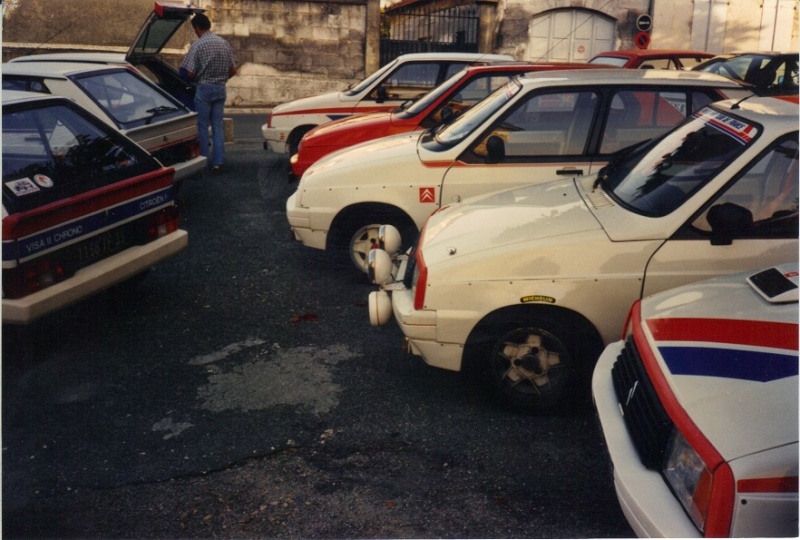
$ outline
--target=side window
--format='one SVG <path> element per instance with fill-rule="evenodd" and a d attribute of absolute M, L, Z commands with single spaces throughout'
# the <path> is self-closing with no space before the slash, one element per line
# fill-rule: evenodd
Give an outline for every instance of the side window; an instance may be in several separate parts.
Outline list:
<path fill-rule="evenodd" d="M 705 58 L 693 57 L 683 57 L 679 59 L 683 70 L 689 70 L 695 66 L 706 60 Z"/>
<path fill-rule="evenodd" d="M 711 233 L 712 227 L 722 219 L 729 220 L 732 215 L 737 216 L 737 225 L 736 238 L 798 238 L 798 143 L 796 132 L 792 138 L 785 140 L 754 162 L 740 178 L 717 198 L 711 207 L 692 223 L 693 228 L 704 233 Z"/>
<path fill-rule="evenodd" d="M 14 90 L 35 92 L 42 93 L 50 93 L 48 89 L 41 80 L 27 77 L 17 77 L 5 76 L 2 80 L 2 88 L 5 90 Z"/>
<path fill-rule="evenodd" d="M 674 62 L 674 61 L 668 58 L 652 58 L 654 59 L 649 59 L 640 65 L 640 69 L 677 69 L 677 67 Z"/>
<path fill-rule="evenodd" d="M 507 158 L 523 158 L 545 156 L 577 155 L 584 152 L 591 124 L 596 112 L 598 99 L 594 92 L 564 92 L 552 94 L 539 94 L 521 102 L 483 137 L 473 151 L 477 156 L 488 157 L 490 152 L 497 157 L 497 150 L 501 149 L 501 156 Z"/>
<path fill-rule="evenodd" d="M 388 75 L 378 87 L 370 96 L 370 98 L 380 100 L 404 100 L 415 99 L 428 92 L 436 86 L 440 67 L 438 63 L 406 63 Z"/>
<path fill-rule="evenodd" d="M 443 80 L 447 80 L 452 76 L 463 69 L 470 64 L 463 62 L 456 62 L 448 65 Z"/>
<path fill-rule="evenodd" d="M 687 116 L 687 95 L 683 92 L 651 90 L 641 90 L 631 91 L 627 90 L 618 92 L 613 97 L 600 147 L 600 154 L 610 154 L 639 143 L 656 137 L 666 132 Z"/>

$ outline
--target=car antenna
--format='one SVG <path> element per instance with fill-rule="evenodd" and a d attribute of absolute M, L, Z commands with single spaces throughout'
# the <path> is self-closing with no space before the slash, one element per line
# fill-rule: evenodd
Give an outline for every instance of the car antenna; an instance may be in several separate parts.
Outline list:
<path fill-rule="evenodd" d="M 757 95 L 757 94 L 753 93 L 749 95 L 742 98 L 731 106 L 731 110 L 735 110 L 740 108 L 741 103 Z"/>

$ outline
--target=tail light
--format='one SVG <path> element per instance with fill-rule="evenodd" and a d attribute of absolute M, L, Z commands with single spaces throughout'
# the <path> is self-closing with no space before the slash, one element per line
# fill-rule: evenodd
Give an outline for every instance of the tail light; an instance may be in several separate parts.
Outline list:
<path fill-rule="evenodd" d="M 179 224 L 178 211 L 176 206 L 170 206 L 150 215 L 147 219 L 148 223 L 147 228 L 148 239 L 152 240 L 160 238 L 178 230 Z"/>
<path fill-rule="evenodd" d="M 69 276 L 65 262 L 48 257 L 21 264 L 16 268 L 3 271 L 3 294 L 5 298 L 20 298 L 39 291 L 62 281 Z"/>

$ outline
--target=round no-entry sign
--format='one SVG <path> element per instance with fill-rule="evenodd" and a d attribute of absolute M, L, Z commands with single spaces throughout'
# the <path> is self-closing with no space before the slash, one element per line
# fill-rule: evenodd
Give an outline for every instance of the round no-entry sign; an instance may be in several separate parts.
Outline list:
<path fill-rule="evenodd" d="M 634 40 L 634 45 L 639 49 L 647 49 L 650 43 L 650 36 L 647 32 L 641 31 L 635 35 Z"/>
<path fill-rule="evenodd" d="M 639 31 L 648 32 L 652 29 L 652 17 L 647 14 L 643 14 L 637 17 L 636 26 Z"/>

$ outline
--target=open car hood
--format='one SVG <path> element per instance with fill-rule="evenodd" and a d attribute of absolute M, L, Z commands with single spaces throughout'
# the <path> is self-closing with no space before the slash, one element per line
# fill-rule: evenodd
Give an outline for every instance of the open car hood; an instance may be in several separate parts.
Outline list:
<path fill-rule="evenodd" d="M 152 12 L 145 21 L 131 47 L 126 54 L 126 60 L 135 65 L 142 63 L 145 59 L 157 55 L 180 27 L 185 22 L 195 14 L 204 12 L 204 9 L 180 2 L 156 1 Z"/>

